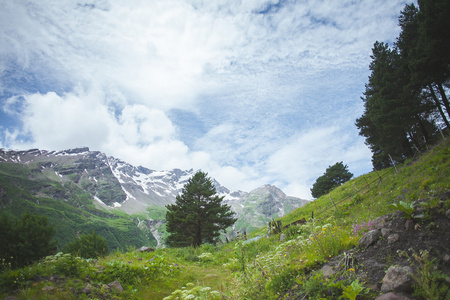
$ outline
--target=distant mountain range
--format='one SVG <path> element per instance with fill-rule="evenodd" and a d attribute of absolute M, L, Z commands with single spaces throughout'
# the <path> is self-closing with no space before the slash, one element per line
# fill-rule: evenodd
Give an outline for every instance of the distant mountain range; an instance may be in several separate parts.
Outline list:
<path fill-rule="evenodd" d="M 97 209 L 113 212 L 121 210 L 131 215 L 145 213 L 149 222 L 159 226 L 159 234 L 157 229 L 151 228 L 153 235 L 161 235 L 163 220 L 158 223 L 153 221 L 164 219 L 165 211 L 165 205 L 175 202 L 176 196 L 181 192 L 183 187 L 195 171 L 175 169 L 168 171 L 156 171 L 140 166 L 136 167 L 114 157 L 109 157 L 105 154 L 98 151 L 91 151 L 86 147 L 61 151 L 50 151 L 34 149 L 24 151 L 0 150 L 0 170 L 7 165 L 9 171 L 15 165 L 24 167 L 28 178 L 48 182 L 58 183 L 60 187 L 75 185 L 80 190 L 90 197 Z M 271 185 L 265 185 L 248 193 L 241 191 L 231 191 L 213 179 L 218 194 L 224 197 L 224 202 L 230 205 L 237 215 L 238 221 L 234 227 L 241 229 L 245 228 L 247 232 L 265 225 L 268 220 L 282 216 L 309 202 L 299 198 L 286 196 L 280 189 Z M 34 187 L 32 193 L 36 196 L 62 200 L 67 201 L 70 192 L 61 188 L 54 188 L 52 184 L 45 184 L 40 187 Z M 5 207 L 4 200 L 1 204 Z"/>

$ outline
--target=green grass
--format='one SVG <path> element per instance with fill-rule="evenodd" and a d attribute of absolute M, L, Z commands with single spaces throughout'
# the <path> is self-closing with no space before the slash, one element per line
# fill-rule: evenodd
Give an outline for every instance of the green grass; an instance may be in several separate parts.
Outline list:
<path fill-rule="evenodd" d="M 228 244 L 215 246 L 205 245 L 198 248 L 158 249 L 152 253 L 135 253 L 133 246 L 126 251 L 114 251 L 109 255 L 96 261 L 71 258 L 70 263 L 62 258 L 49 258 L 50 263 L 44 260 L 24 269 L 4 271 L 1 275 L 2 297 L 7 296 L 7 291 L 19 288 L 21 292 L 14 295 L 19 299 L 73 299 L 104 298 L 105 292 L 116 299 L 171 299 L 191 294 L 198 299 L 214 299 L 220 295 L 227 299 L 282 299 L 289 293 L 292 297 L 316 299 L 329 297 L 347 299 L 353 299 L 358 295 L 359 299 L 371 299 L 375 298 L 355 275 L 356 266 L 350 261 L 342 264 L 335 275 L 327 279 L 318 270 L 321 265 L 332 257 L 353 248 L 366 228 L 359 230 L 356 235 L 353 229 L 354 224 L 363 224 L 385 214 L 394 212 L 396 203 L 408 203 L 425 198 L 437 199 L 439 195 L 450 190 L 450 139 L 447 139 L 416 160 L 391 168 L 361 176 L 350 181 L 318 199 L 279 219 L 285 225 L 303 218 L 309 220 L 306 224 L 283 230 L 287 239 L 280 243 L 280 234 L 265 237 L 266 226 L 251 233 L 248 237 L 265 236 L 256 241 L 248 243 L 242 240 L 236 240 Z M 423 296 L 441 286 L 431 286 L 434 274 L 421 274 L 422 284 L 419 291 Z M 58 285 L 49 281 L 38 283 L 32 281 L 33 275 L 52 276 L 55 272 L 64 276 L 63 284 Z M 124 293 L 107 292 L 103 285 L 117 279 L 125 289 Z M 118 218 L 106 221 L 112 227 L 126 231 L 127 222 Z M 86 286 L 85 278 L 89 275 L 93 290 L 88 297 L 80 291 Z M 154 217 L 159 216 L 162 210 L 149 210 Z M 43 291 L 47 285 L 55 285 L 55 290 Z M 431 256 L 427 262 L 421 257 L 423 265 L 434 261 Z M 448 209 L 450 205 L 448 199 L 443 208 Z"/>

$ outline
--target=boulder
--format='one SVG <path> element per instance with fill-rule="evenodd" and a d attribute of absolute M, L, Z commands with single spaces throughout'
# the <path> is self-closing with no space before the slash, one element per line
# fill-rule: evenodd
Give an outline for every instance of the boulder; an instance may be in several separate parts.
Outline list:
<path fill-rule="evenodd" d="M 151 247 L 144 246 L 140 248 L 135 250 L 135 252 L 154 252 L 155 250 L 155 249 Z"/>
<path fill-rule="evenodd" d="M 385 227 L 386 224 L 390 217 L 387 215 L 376 218 L 373 222 L 372 225 L 372 227 L 375 229 L 380 229 L 384 227 Z"/>
<path fill-rule="evenodd" d="M 82 291 L 82 293 L 89 294 L 92 292 L 92 286 L 89 284 L 88 283 Z"/>
<path fill-rule="evenodd" d="M 366 248 L 373 244 L 378 240 L 381 235 L 381 230 L 379 229 L 374 229 L 376 230 L 372 230 L 364 234 L 359 241 L 360 248 L 361 247 Z"/>
<path fill-rule="evenodd" d="M 387 239 L 389 244 L 392 244 L 398 241 L 399 237 L 399 235 L 397 234 L 392 234 L 390 235 L 389 235 Z"/>
<path fill-rule="evenodd" d="M 117 290 L 119 292 L 123 292 L 123 288 L 120 283 L 119 281 L 114 281 L 108 284 L 108 286 L 112 288 L 111 289 Z"/>
<path fill-rule="evenodd" d="M 411 276 L 412 270 L 410 267 L 406 266 L 407 267 L 395 266 L 391 266 L 388 270 L 382 281 L 381 291 L 384 293 L 393 292 L 408 292 L 412 291 L 412 285 L 413 281 Z"/>
<path fill-rule="evenodd" d="M 321 270 L 322 271 L 325 278 L 328 278 L 335 274 L 335 272 L 330 265 L 324 265 Z"/>

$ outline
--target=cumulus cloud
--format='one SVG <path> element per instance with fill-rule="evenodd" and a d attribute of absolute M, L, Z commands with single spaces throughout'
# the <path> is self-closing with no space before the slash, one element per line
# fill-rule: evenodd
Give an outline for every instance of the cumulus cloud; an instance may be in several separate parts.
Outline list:
<path fill-rule="evenodd" d="M 361 113 L 360 97 L 367 77 L 370 49 L 376 40 L 392 42 L 398 34 L 397 17 L 406 1 L 371 0 L 355 1 L 304 1 L 174 0 L 151 2 L 146 1 L 102 0 L 24 1 L 4 2 L 0 14 L 0 98 L 2 109 L 1 115 L 16 122 L 1 122 L 1 146 L 11 148 L 37 147 L 58 150 L 72 147 L 87 146 L 133 163 L 155 169 L 204 169 L 230 189 L 249 190 L 265 183 L 279 184 L 288 193 L 308 198 L 311 181 L 322 173 L 328 165 L 343 160 L 359 174 L 369 170 L 370 154 L 357 134 L 353 122 Z"/>

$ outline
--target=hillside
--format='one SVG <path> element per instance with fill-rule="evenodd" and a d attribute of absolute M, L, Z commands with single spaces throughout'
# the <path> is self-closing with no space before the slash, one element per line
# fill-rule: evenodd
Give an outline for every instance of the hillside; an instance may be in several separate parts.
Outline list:
<path fill-rule="evenodd" d="M 449 299 L 448 283 L 450 277 L 449 262 L 450 199 L 450 140 L 448 138 L 423 155 L 402 165 L 358 177 L 335 189 L 331 193 L 301 207 L 280 219 L 283 226 L 305 218 L 308 222 L 291 226 L 267 237 L 267 227 L 256 230 L 245 239 L 241 237 L 230 243 L 216 246 L 204 245 L 198 248 L 158 249 L 153 252 L 116 252 L 95 262 L 60 254 L 28 268 L 3 272 L 0 277 L 3 296 L 13 296 L 19 299 L 77 299 L 81 298 L 116 299 L 336 299 L 381 299 Z M 67 268 L 69 260 L 75 268 Z"/>

